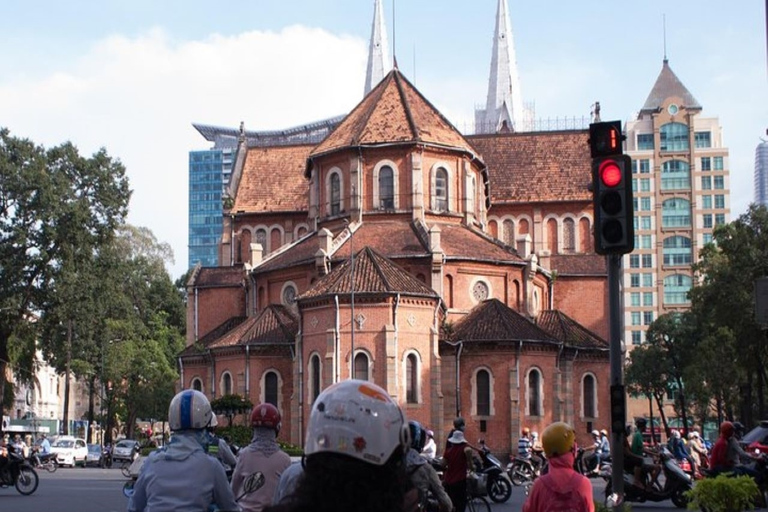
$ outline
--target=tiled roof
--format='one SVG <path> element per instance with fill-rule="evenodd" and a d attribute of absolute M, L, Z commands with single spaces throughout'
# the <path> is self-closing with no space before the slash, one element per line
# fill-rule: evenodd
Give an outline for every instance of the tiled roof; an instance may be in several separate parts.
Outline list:
<path fill-rule="evenodd" d="M 471 136 L 467 138 L 477 150 L 488 168 L 492 204 L 564 201 L 592 201 L 592 196 L 587 187 L 591 180 L 591 160 L 588 142 L 588 130 L 501 134 Z"/>
<path fill-rule="evenodd" d="M 510 308 L 497 299 L 489 299 L 478 304 L 467 316 L 456 322 L 453 332 L 450 337 L 452 341 L 479 342 L 521 341 L 547 343 L 557 343 L 556 339 L 538 327 L 531 321 L 516 311 Z"/>
<path fill-rule="evenodd" d="M 702 107 L 671 69 L 666 58 L 664 59 L 662 69 L 652 89 L 641 110 L 642 113 L 654 112 L 661 108 L 666 100 L 671 97 L 678 97 L 682 99 L 683 104 L 682 106 L 688 109 L 701 109 Z"/>
<path fill-rule="evenodd" d="M 248 149 L 232 212 L 266 212 L 307 211 L 308 207 L 309 185 L 303 173 L 312 144 L 300 146 L 266 147 L 253 147 Z"/>
<path fill-rule="evenodd" d="M 220 287 L 237 286 L 242 285 L 245 275 L 244 265 L 240 264 L 227 267 L 201 267 L 198 271 L 193 284 L 198 288 L 213 287 Z"/>
<path fill-rule="evenodd" d="M 200 355 L 213 343 L 223 336 L 231 332 L 244 329 L 243 324 L 249 320 L 248 317 L 232 317 L 227 320 L 199 339 L 197 343 L 187 346 L 180 354 L 180 356 L 187 356 Z"/>
<path fill-rule="evenodd" d="M 354 268 L 351 260 L 347 259 L 325 276 L 299 297 L 299 300 L 334 294 L 349 294 L 354 290 L 355 294 L 363 295 L 368 294 L 391 294 L 398 293 L 407 295 L 437 298 L 437 293 L 425 284 L 385 257 L 369 247 L 365 247 L 354 255 Z"/>
<path fill-rule="evenodd" d="M 475 156 L 476 152 L 461 134 L 398 70 L 394 69 L 361 101 L 329 136 L 313 150 L 310 156 L 317 156 L 343 148 L 388 143 L 403 143 L 416 142 L 429 143 L 462 150 Z"/>
<path fill-rule="evenodd" d="M 550 256 L 550 270 L 557 271 L 558 275 L 603 276 L 607 275 L 607 269 L 605 256 L 594 254 L 562 254 Z"/>
<path fill-rule="evenodd" d="M 499 262 L 525 262 L 515 250 L 505 246 L 488 235 L 484 235 L 463 225 L 457 224 L 440 224 L 441 234 L 441 240 L 440 244 L 448 259 L 454 260 L 459 259 Z"/>
<path fill-rule="evenodd" d="M 408 257 L 427 257 L 429 252 L 417 234 L 412 223 L 402 220 L 396 220 L 368 221 L 363 221 L 355 231 L 351 240 L 347 239 L 341 247 L 334 253 L 333 258 L 349 259 L 351 249 L 357 251 L 361 247 L 369 247 L 378 253 L 392 259 Z"/>
<path fill-rule="evenodd" d="M 592 332 L 562 312 L 555 310 L 547 310 L 539 313 L 536 320 L 538 326 L 569 347 L 583 349 L 596 349 L 608 351 L 609 347 L 608 342 L 596 334 Z"/>

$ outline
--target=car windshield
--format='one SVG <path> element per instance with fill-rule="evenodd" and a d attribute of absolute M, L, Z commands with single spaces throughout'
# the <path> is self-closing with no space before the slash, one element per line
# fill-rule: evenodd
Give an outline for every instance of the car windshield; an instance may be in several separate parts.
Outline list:
<path fill-rule="evenodd" d="M 53 447 L 67 448 L 71 448 L 75 445 L 73 440 L 59 440 L 54 443 Z"/>
<path fill-rule="evenodd" d="M 742 438 L 742 443 L 746 444 L 750 444 L 754 442 L 758 442 L 765 445 L 765 440 L 768 435 L 768 428 L 762 426 L 758 426 L 751 431 Z"/>
<path fill-rule="evenodd" d="M 135 444 L 135 442 L 131 441 L 121 441 L 117 443 L 116 447 L 119 448 L 132 448 Z"/>

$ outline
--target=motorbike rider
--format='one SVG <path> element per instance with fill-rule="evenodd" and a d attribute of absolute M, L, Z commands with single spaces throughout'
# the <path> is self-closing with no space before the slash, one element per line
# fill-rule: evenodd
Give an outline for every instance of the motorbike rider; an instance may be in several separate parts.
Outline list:
<path fill-rule="evenodd" d="M 600 431 L 592 429 L 591 434 L 593 442 L 593 446 L 585 448 L 585 451 L 591 452 L 585 456 L 584 460 L 588 474 L 596 474 L 599 470 L 600 459 L 599 454 L 601 447 Z"/>
<path fill-rule="evenodd" d="M 168 422 L 173 434 L 169 444 L 151 453 L 143 467 L 134 486 L 134 492 L 128 503 L 128 512 L 187 510 L 204 511 L 214 502 L 222 511 L 239 510 L 223 467 L 216 459 L 206 453 L 210 440 L 209 427 L 216 424 L 216 418 L 205 395 L 197 390 L 186 389 L 174 396 L 169 407 Z"/>
<path fill-rule="evenodd" d="M 233 469 L 237 462 L 237 458 L 234 454 L 227 441 L 223 438 L 215 435 L 213 431 L 213 427 L 209 428 L 209 433 L 211 437 L 211 441 L 208 448 L 208 453 L 218 459 L 226 468 Z"/>
<path fill-rule="evenodd" d="M 733 423 L 729 421 L 724 421 L 720 426 L 720 436 L 713 447 L 710 458 L 711 474 L 715 476 L 721 473 L 729 473 L 735 476 L 742 475 L 748 475 L 753 477 L 757 482 L 759 478 L 758 472 L 742 463 L 755 458 L 754 456 L 746 452 L 741 447 L 737 435 L 737 427 L 736 423 L 743 428 L 740 422 Z"/>
<path fill-rule="evenodd" d="M 696 464 L 694 458 L 689 453 L 683 441 L 679 430 L 673 430 L 672 435 L 668 443 L 669 450 L 678 461 L 688 460 L 691 465 L 691 471 L 695 474 L 696 468 Z"/>
<path fill-rule="evenodd" d="M 534 471 L 539 474 L 544 464 L 543 449 L 540 438 L 538 432 L 534 431 L 531 434 L 531 461 L 534 467 Z"/>
<path fill-rule="evenodd" d="M 294 492 L 277 504 L 267 508 L 266 512 L 402 512 L 406 506 L 405 498 L 416 498 L 417 492 L 406 493 L 407 476 L 405 469 L 405 456 L 408 445 L 408 427 L 401 409 L 385 390 L 371 382 L 354 379 L 349 379 L 332 384 L 321 392 L 312 405 L 304 450 L 304 469 Z"/>
<path fill-rule="evenodd" d="M 426 430 L 426 442 L 420 454 L 428 460 L 433 460 L 436 456 L 436 443 L 434 439 L 434 432 L 431 430 Z"/>
<path fill-rule="evenodd" d="M 272 504 L 281 475 L 291 464 L 290 456 L 281 449 L 277 441 L 281 426 L 281 416 L 278 410 L 273 404 L 263 403 L 254 407 L 250 415 L 253 434 L 251 443 L 240 451 L 232 478 L 232 488 L 236 496 L 241 496 L 244 490 L 243 485 L 247 477 L 258 470 L 264 475 L 264 484 L 258 489 L 251 493 L 245 495 L 239 502 L 244 512 L 260 512 L 267 506 Z"/>
<path fill-rule="evenodd" d="M 549 461 L 549 470 L 547 474 L 535 480 L 529 496 L 523 504 L 522 512 L 537 512 L 551 510 L 567 510 L 575 512 L 594 512 L 593 489 L 589 479 L 575 471 L 573 467 L 576 452 L 575 431 L 569 424 L 562 422 L 555 422 L 547 427 L 542 434 L 542 444 L 546 455 Z"/>
<path fill-rule="evenodd" d="M 694 460 L 696 468 L 701 468 L 704 461 L 706 461 L 707 456 L 707 452 L 700 438 L 699 433 L 695 430 L 694 430 L 688 434 L 688 446 L 690 447 L 689 454 Z"/>
<path fill-rule="evenodd" d="M 532 443 L 530 437 L 530 430 L 528 427 L 524 427 L 518 440 L 518 458 L 531 462 L 532 460 Z"/>
<path fill-rule="evenodd" d="M 446 449 L 451 445 L 447 440 L 452 436 L 454 432 L 458 430 L 462 432 L 465 432 L 466 424 L 464 418 L 459 416 L 453 420 L 453 429 L 451 429 L 446 440 Z"/>
<path fill-rule="evenodd" d="M 407 473 L 412 484 L 419 490 L 420 500 L 421 504 L 425 502 L 429 490 L 437 500 L 440 512 L 451 512 L 453 505 L 451 499 L 445 491 L 435 470 L 421 454 L 424 446 L 427 434 L 419 422 L 412 420 L 408 423 L 409 427 L 411 444 L 406 456 L 406 467 Z"/>

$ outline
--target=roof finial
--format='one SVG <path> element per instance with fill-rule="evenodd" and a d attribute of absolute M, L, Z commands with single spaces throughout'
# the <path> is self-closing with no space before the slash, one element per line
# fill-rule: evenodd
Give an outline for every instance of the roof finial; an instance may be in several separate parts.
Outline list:
<path fill-rule="evenodd" d="M 393 55 L 393 60 L 395 68 L 397 68 L 396 59 L 396 26 L 395 5 L 396 1 L 393 0 L 392 5 L 393 9 L 392 10 L 392 14 L 393 22 L 392 20 L 393 28 L 393 43 L 392 47 Z"/>
<path fill-rule="evenodd" d="M 666 35 L 666 16 L 667 15 L 663 14 L 663 46 L 664 58 L 663 56 L 664 64 L 668 62 L 667 54 Z"/>
<path fill-rule="evenodd" d="M 374 13 L 369 48 L 368 61 L 364 93 L 366 95 L 381 81 L 389 70 L 389 66 L 387 37 L 382 6 L 382 0 L 374 0 Z"/>

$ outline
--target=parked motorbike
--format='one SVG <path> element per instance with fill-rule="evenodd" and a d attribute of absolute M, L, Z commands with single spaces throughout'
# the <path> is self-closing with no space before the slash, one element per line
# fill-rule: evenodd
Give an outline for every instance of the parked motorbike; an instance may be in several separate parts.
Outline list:
<path fill-rule="evenodd" d="M 53 453 L 41 454 L 38 450 L 34 450 L 28 461 L 33 468 L 39 469 L 43 469 L 51 473 L 55 472 L 58 468 L 57 456 Z"/>
<path fill-rule="evenodd" d="M 512 490 L 512 485 L 508 476 L 503 469 L 500 461 L 491 453 L 484 440 L 480 438 L 479 443 L 480 447 L 478 450 L 480 461 L 475 460 L 476 472 L 486 474 L 487 488 L 487 493 L 490 499 L 497 503 L 504 503 L 510 498 Z"/>
<path fill-rule="evenodd" d="M 25 458 L 20 450 L 11 445 L 7 450 L 7 460 L 5 466 L 0 471 L 0 487 L 4 488 L 14 486 L 19 493 L 23 495 L 30 495 L 35 492 L 38 486 L 39 480 L 37 473 Z"/>
<path fill-rule="evenodd" d="M 644 489 L 634 485 L 634 476 L 624 471 L 624 492 L 623 501 L 636 502 L 657 502 L 669 500 L 678 508 L 686 508 L 689 500 L 685 495 L 686 491 L 691 490 L 693 482 L 691 476 L 683 471 L 672 454 L 666 447 L 662 447 L 659 452 L 664 478 L 664 485 L 660 489 L 648 483 Z M 605 499 L 606 504 L 614 504 L 621 500 L 614 494 L 611 475 L 606 476 Z"/>

